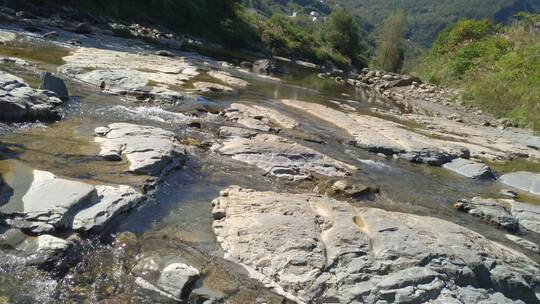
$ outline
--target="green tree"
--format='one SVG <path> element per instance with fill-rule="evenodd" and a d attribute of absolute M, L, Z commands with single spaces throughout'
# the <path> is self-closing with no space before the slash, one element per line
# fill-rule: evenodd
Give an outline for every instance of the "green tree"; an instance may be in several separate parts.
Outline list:
<path fill-rule="evenodd" d="M 352 64 L 357 65 L 364 65 L 365 63 L 360 55 L 363 51 L 363 48 L 360 42 L 360 29 L 354 17 L 344 11 L 335 11 L 330 15 L 321 32 L 322 39 L 326 46 L 349 58 Z"/>
<path fill-rule="evenodd" d="M 396 12 L 386 19 L 382 28 L 377 42 L 376 61 L 377 66 L 384 70 L 394 72 L 400 71 L 403 65 L 404 55 L 404 38 L 406 30 L 406 19 L 403 12 Z"/>

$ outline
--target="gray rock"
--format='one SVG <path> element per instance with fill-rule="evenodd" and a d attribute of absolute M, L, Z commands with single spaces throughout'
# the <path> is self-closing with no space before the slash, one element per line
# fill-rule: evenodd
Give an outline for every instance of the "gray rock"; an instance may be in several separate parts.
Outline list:
<path fill-rule="evenodd" d="M 84 34 L 91 34 L 92 32 L 92 27 L 86 23 L 80 23 L 75 26 L 74 31 L 75 33 Z"/>
<path fill-rule="evenodd" d="M 165 50 L 158 50 L 157 52 L 156 50 L 156 55 L 160 56 L 169 57 L 174 57 L 175 55 L 175 54 L 169 51 Z"/>
<path fill-rule="evenodd" d="M 266 132 L 273 131 L 278 131 L 282 128 L 291 129 L 298 127 L 298 122 L 286 115 L 281 113 L 278 111 L 267 107 L 256 105 L 247 105 L 239 103 L 234 103 L 220 113 L 228 120 L 235 122 L 247 128 Z"/>
<path fill-rule="evenodd" d="M 477 296 L 481 300 L 494 300 L 501 303 L 513 303 L 512 299 L 532 303 L 540 303 L 535 293 L 540 286 L 540 266 L 523 254 L 489 240 L 477 233 L 458 225 L 435 218 L 385 211 L 380 209 L 355 207 L 349 204 L 318 195 L 262 192 L 232 186 L 222 191 L 219 198 L 213 201 L 213 209 L 224 211 L 224 217 L 214 221 L 213 227 L 219 243 L 231 259 L 246 266 L 254 276 L 279 292 L 298 302 L 371 303 L 453 303 L 446 300 Z M 482 286 L 481 290 L 471 286 Z"/>
<path fill-rule="evenodd" d="M 506 185 L 537 195 L 540 195 L 540 174 L 537 174 L 529 172 L 517 172 L 505 174 L 501 176 L 500 181 Z"/>
<path fill-rule="evenodd" d="M 158 282 L 158 286 L 165 291 L 170 294 L 178 298 L 182 298 L 191 292 L 191 287 L 196 280 L 200 277 L 199 271 L 195 268 L 189 265 L 182 263 L 172 263 L 165 267 L 162 271 Z"/>
<path fill-rule="evenodd" d="M 334 125 L 348 133 L 352 138 L 350 143 L 360 148 L 376 153 L 381 153 L 405 159 L 415 163 L 426 163 L 432 165 L 441 165 L 459 157 L 468 158 L 470 153 L 466 147 L 450 142 L 426 136 L 408 129 L 403 125 L 377 117 L 355 113 L 347 113 L 316 103 L 305 102 L 296 100 L 281 100 L 282 103 L 289 107 L 305 111 L 307 113 Z"/>
<path fill-rule="evenodd" d="M 536 233 L 540 235 L 540 206 L 531 204 L 524 203 L 513 200 L 506 200 L 510 206 L 510 211 L 518 223 L 520 228 L 523 228 Z"/>
<path fill-rule="evenodd" d="M 213 70 L 208 72 L 209 76 L 223 82 L 224 83 L 233 87 L 242 88 L 249 86 L 249 84 L 247 81 L 234 77 L 230 74 L 226 72 Z"/>
<path fill-rule="evenodd" d="M 508 230 L 513 231 L 518 230 L 518 225 L 517 221 L 509 211 L 504 206 L 506 200 L 486 199 L 479 197 L 474 197 L 471 201 L 461 200 L 453 206 L 458 210 L 466 212 L 472 215 L 501 226 Z"/>
<path fill-rule="evenodd" d="M 136 125 L 127 123 L 112 123 L 105 128 L 97 128 L 96 132 L 98 136 L 94 139 L 101 147 L 100 156 L 108 160 L 120 160 L 124 155 L 130 163 L 129 170 L 134 173 L 156 176 L 160 176 L 166 173 L 170 169 L 177 166 L 185 160 L 186 155 L 185 151 L 176 138 L 174 133 L 158 128 L 147 126 Z"/>
<path fill-rule="evenodd" d="M 97 201 L 91 206 L 82 210 L 75 215 L 73 221 L 73 230 L 84 231 L 95 231 L 105 226 L 108 222 L 119 214 L 130 210 L 134 208 L 144 199 L 143 195 L 131 187 L 127 186 L 119 186 L 115 187 L 111 186 L 96 186 L 97 196 Z"/>
<path fill-rule="evenodd" d="M 24 228 L 36 232 L 51 231 L 55 229 L 69 228 L 75 213 L 91 204 L 96 197 L 96 192 L 94 186 L 79 182 L 60 178 L 49 172 L 33 170 L 33 180 L 28 190 L 22 199 L 22 205 L 18 205 L 14 202 L 7 205 L 3 206 L 0 212 L 5 215 L 16 219 L 11 223 L 15 225 L 18 223 Z"/>
<path fill-rule="evenodd" d="M 30 121 L 41 120 L 55 120 L 61 117 L 59 110 L 57 108 L 62 102 L 59 98 L 52 93 L 47 91 L 33 89 L 21 79 L 10 74 L 0 71 L 0 120 L 10 122 Z"/>
<path fill-rule="evenodd" d="M 41 80 L 40 89 L 54 92 L 57 96 L 63 100 L 69 99 L 69 95 L 65 82 L 61 79 L 55 76 L 48 72 L 44 72 L 42 75 Z"/>
<path fill-rule="evenodd" d="M 274 60 L 268 59 L 262 59 L 255 61 L 252 65 L 252 71 L 255 73 L 266 75 L 280 75 L 284 74 L 284 72 L 282 68 L 278 66 L 276 62 Z"/>
<path fill-rule="evenodd" d="M 474 162 L 466 159 L 460 158 L 456 158 L 450 162 L 442 165 L 444 168 L 448 169 L 466 177 L 477 179 L 493 179 L 494 177 L 493 173 L 490 168 L 486 165 L 482 163 Z"/>
<path fill-rule="evenodd" d="M 49 235 L 41 235 L 36 237 L 28 237 L 21 243 L 17 245 L 16 249 L 25 253 L 28 257 L 25 262 L 29 265 L 42 265 L 57 262 L 65 256 L 65 255 L 72 245 L 71 243 L 63 239 Z"/>
<path fill-rule="evenodd" d="M 231 93 L 236 91 L 232 88 L 227 86 L 215 83 L 205 82 L 195 82 L 193 85 L 195 90 L 198 92 L 203 93 Z"/>
<path fill-rule="evenodd" d="M 505 234 L 506 238 L 524 248 L 531 251 L 538 253 L 540 253 L 540 249 L 539 245 L 527 240 L 517 236 L 509 234 Z"/>
<path fill-rule="evenodd" d="M 212 150 L 221 154 L 230 156 L 234 159 L 256 166 L 265 171 L 265 174 L 276 177 L 296 181 L 311 178 L 313 173 L 327 176 L 331 176 L 343 177 L 349 175 L 357 169 L 353 166 L 349 165 L 331 158 L 312 149 L 301 145 L 288 139 L 271 134 L 257 134 L 248 138 L 242 136 L 247 135 L 240 129 L 238 134 L 238 128 L 226 128 L 228 136 L 221 143 L 213 146 Z"/>
<path fill-rule="evenodd" d="M 179 300 L 189 297 L 195 282 L 199 279 L 200 273 L 197 269 L 190 265 L 186 264 L 184 260 L 175 256 L 149 256 L 141 258 L 139 262 L 134 266 L 131 272 L 137 278 L 136 282 L 142 287 L 147 289 L 152 290 L 174 299 Z"/>

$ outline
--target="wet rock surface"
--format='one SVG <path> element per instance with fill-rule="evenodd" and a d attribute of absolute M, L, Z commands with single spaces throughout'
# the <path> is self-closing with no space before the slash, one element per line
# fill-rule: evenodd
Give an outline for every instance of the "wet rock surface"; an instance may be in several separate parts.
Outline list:
<path fill-rule="evenodd" d="M 500 181 L 504 184 L 536 195 L 540 195 L 540 174 L 537 174 L 529 172 L 516 172 L 510 173 L 501 176 Z"/>
<path fill-rule="evenodd" d="M 226 135 L 222 142 L 213 146 L 212 150 L 223 155 L 231 156 L 232 158 L 258 167 L 263 170 L 268 175 L 294 181 L 312 178 L 314 173 L 326 176 L 345 176 L 349 175 L 357 169 L 355 167 L 331 158 L 312 149 L 301 145 L 289 139 L 270 134 L 265 134 L 251 133 L 240 128 L 222 127 L 219 132 Z"/>
<path fill-rule="evenodd" d="M 111 186 L 96 186 L 97 202 L 91 206 L 75 214 L 73 221 L 73 230 L 80 231 L 95 231 L 102 228 L 118 215 L 124 212 L 126 212 L 136 207 L 139 203 L 143 201 L 145 197 L 140 193 L 131 187 L 127 186 L 119 186 L 115 187 Z"/>
<path fill-rule="evenodd" d="M 205 82 L 197 82 L 193 84 L 193 85 L 196 91 L 202 93 L 232 93 L 236 91 L 232 88 L 227 86 L 215 83 Z"/>
<path fill-rule="evenodd" d="M 477 179 L 493 179 L 494 175 L 490 168 L 486 165 L 481 163 L 475 162 L 461 158 L 456 158 L 450 162 L 442 165 L 444 168 L 448 169 L 466 177 Z"/>
<path fill-rule="evenodd" d="M 486 220 L 497 224 L 509 230 L 514 231 L 519 229 L 524 231 L 529 231 L 540 234 L 540 206 L 519 202 L 513 199 L 488 199 L 480 197 L 475 197 L 470 200 L 461 200 L 453 206 L 457 209 L 466 212 L 474 216 L 480 217 Z"/>
<path fill-rule="evenodd" d="M 274 109 L 257 105 L 247 105 L 239 103 L 232 103 L 229 107 L 222 111 L 222 115 L 228 120 L 239 124 L 247 128 L 266 132 L 273 131 L 278 131 L 282 128 L 287 129 L 293 129 L 298 126 L 298 122 L 286 115 Z"/>
<path fill-rule="evenodd" d="M 129 163 L 129 170 L 134 173 L 145 174 L 155 176 L 159 176 L 165 174 L 167 170 L 179 165 L 184 159 L 186 155 L 184 150 L 176 138 L 174 133 L 150 126 L 144 126 L 125 123 L 114 123 L 104 127 L 97 128 L 95 141 L 101 146 L 100 156 L 107 160 L 118 161 L 122 159 L 122 155 L 126 157 Z"/>
<path fill-rule="evenodd" d="M 434 218 L 401 213 L 395 213 L 373 208 L 355 208 L 348 204 L 323 196 L 255 191 L 233 186 L 222 191 L 219 198 L 213 201 L 214 214 L 219 211 L 223 216 L 214 221 L 214 230 L 222 247 L 232 259 L 247 266 L 262 280 L 301 302 L 326 301 L 354 303 L 399 302 L 403 301 L 414 303 L 437 302 L 441 303 L 470 296 L 480 300 L 514 303 L 511 299 L 534 303 L 540 302 L 534 291 L 538 286 L 540 269 L 538 265 L 521 254 L 489 240 L 474 232 L 454 224 Z"/>
<path fill-rule="evenodd" d="M 468 149 L 456 143 L 448 142 L 428 137 L 408 130 L 403 126 L 393 122 L 372 116 L 348 113 L 336 110 L 326 106 L 314 103 L 310 103 L 294 100 L 282 100 L 282 103 L 290 107 L 304 111 L 339 128 L 343 129 L 353 138 L 352 144 L 372 152 L 391 155 L 418 163 L 426 163 L 434 165 L 441 165 L 459 157 L 467 157 L 469 153 Z"/>
<path fill-rule="evenodd" d="M 106 226 L 110 221 L 121 213 L 129 211 L 144 199 L 143 195 L 129 186 L 94 186 L 83 182 L 61 178 L 49 172 L 33 170 L 31 183 L 20 201 L 16 196 L 9 199 L 7 203 L 0 207 L 0 214 L 5 218 L 8 225 L 36 234 L 73 230 L 86 231 L 97 231 Z"/>
<path fill-rule="evenodd" d="M 244 88 L 248 86 L 249 84 L 247 81 L 234 77 L 229 73 L 221 71 L 212 70 L 207 73 L 210 77 L 217 79 L 230 86 L 238 88 Z"/>
<path fill-rule="evenodd" d="M 55 120 L 61 117 L 58 107 L 62 102 L 53 92 L 41 90 L 37 90 L 31 87 L 23 80 L 5 72 L 0 71 L 0 120 L 8 122 L 33 121 L 38 120 Z"/>
<path fill-rule="evenodd" d="M 41 83 L 39 89 L 51 91 L 55 93 L 60 99 L 65 100 L 69 99 L 69 94 L 65 82 L 61 79 L 55 76 L 48 72 L 44 72 L 41 77 Z"/>

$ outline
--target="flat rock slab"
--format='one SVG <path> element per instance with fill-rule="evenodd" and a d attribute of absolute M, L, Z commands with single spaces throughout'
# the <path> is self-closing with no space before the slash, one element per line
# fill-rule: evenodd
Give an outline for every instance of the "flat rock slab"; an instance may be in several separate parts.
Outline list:
<path fill-rule="evenodd" d="M 471 201 L 461 200 L 453 206 L 458 210 L 466 212 L 472 215 L 501 226 L 506 229 L 512 231 L 518 230 L 518 222 L 510 212 L 508 206 L 508 200 L 487 199 L 479 197 L 474 197 Z"/>
<path fill-rule="evenodd" d="M 106 127 L 102 127 L 95 129 L 98 136 L 94 139 L 101 147 L 101 151 L 99 155 L 108 160 L 121 160 L 124 155 L 130 163 L 129 170 L 134 173 L 143 174 L 154 176 L 160 176 L 165 173 L 168 169 L 177 165 L 184 160 L 186 155 L 184 150 L 176 138 L 174 133 L 156 127 L 138 125 L 126 123 L 113 123 Z"/>
<path fill-rule="evenodd" d="M 386 211 L 373 208 L 356 208 L 347 203 L 311 194 L 295 194 L 257 191 L 232 186 L 220 192 L 220 197 L 213 201 L 214 227 L 218 242 L 226 252 L 228 257 L 246 266 L 256 277 L 297 302 L 368 303 L 452 303 L 461 298 L 475 298 L 474 302 L 517 303 L 511 299 L 532 303 L 540 302 L 535 293 L 540 284 L 540 266 L 522 254 L 489 240 L 477 233 L 455 224 L 434 218 Z"/>
<path fill-rule="evenodd" d="M 17 181 L 13 180 L 16 193 L 8 202 L 0 207 L 0 213 L 3 217 L 7 225 L 35 234 L 40 234 L 72 230 L 97 232 L 106 226 L 110 221 L 121 213 L 126 212 L 136 207 L 138 203 L 144 200 L 145 196 L 129 186 L 109 186 L 101 185 L 95 186 L 79 181 L 61 178 L 49 172 L 36 170 L 31 170 L 29 181 Z"/>
<path fill-rule="evenodd" d="M 229 73 L 221 71 L 212 70 L 207 73 L 210 77 L 214 78 L 230 86 L 238 88 L 244 88 L 250 85 L 247 81 L 234 77 Z"/>
<path fill-rule="evenodd" d="M 110 220 L 114 218 L 121 213 L 126 212 L 136 207 L 145 197 L 140 193 L 131 187 L 127 186 L 96 186 L 97 200 L 93 205 L 79 212 L 74 215 L 72 229 L 78 231 L 89 231 L 101 229 L 108 224 Z"/>
<path fill-rule="evenodd" d="M 540 249 L 539 245 L 535 243 L 522 238 L 514 235 L 508 234 L 504 236 L 509 240 L 526 249 L 537 253 L 540 253 Z"/>
<path fill-rule="evenodd" d="M 494 175 L 490 168 L 485 164 L 461 158 L 456 158 L 450 162 L 442 165 L 444 168 L 448 169 L 466 177 L 477 179 L 493 179 Z"/>
<path fill-rule="evenodd" d="M 232 93 L 236 91 L 236 90 L 228 86 L 215 83 L 207 82 L 195 82 L 193 85 L 195 90 L 198 92 L 203 93 Z"/>
<path fill-rule="evenodd" d="M 403 125 L 377 117 L 352 113 L 342 112 L 320 104 L 293 100 L 282 100 L 282 103 L 288 106 L 305 112 L 344 130 L 353 138 L 352 143 L 356 146 L 375 153 L 381 153 L 398 157 L 417 163 L 425 163 L 433 165 L 441 165 L 459 157 L 468 157 L 469 153 L 468 149 L 458 144 L 426 136 L 409 130 Z"/>
<path fill-rule="evenodd" d="M 533 173 L 529 172 L 516 172 L 512 173 L 504 174 L 499 180 L 504 184 L 536 195 L 540 195 L 540 174 Z"/>
<path fill-rule="evenodd" d="M 513 200 L 508 200 L 508 204 L 510 205 L 510 211 L 514 217 L 517 221 L 520 227 L 536 233 L 540 235 L 540 206 L 531 204 L 524 203 Z"/>
<path fill-rule="evenodd" d="M 0 121 L 13 122 L 44 120 L 55 120 L 61 117 L 58 107 L 62 102 L 53 92 L 44 90 L 38 90 L 31 87 L 22 79 L 14 76 L 5 72 L 0 71 Z"/>
<path fill-rule="evenodd" d="M 356 167 L 344 163 L 329 157 L 310 148 L 301 145 L 291 140 L 272 134 L 259 134 L 247 132 L 243 129 L 227 127 L 222 127 L 219 134 L 227 134 L 222 143 L 213 146 L 212 150 L 221 154 L 230 156 L 234 159 L 256 166 L 265 171 L 266 174 L 280 178 L 294 181 L 311 178 L 313 173 L 334 177 L 342 177 L 347 176 L 356 170 Z"/>
<path fill-rule="evenodd" d="M 281 113 L 277 110 L 262 106 L 256 105 L 247 105 L 239 103 L 232 103 L 229 107 L 222 111 L 222 114 L 227 120 L 235 122 L 247 128 L 266 132 L 273 131 L 277 131 L 281 128 L 288 129 L 293 129 L 298 126 L 298 122 L 286 115 Z"/>
<path fill-rule="evenodd" d="M 25 222 L 32 222 L 40 226 L 49 227 L 52 231 L 56 228 L 67 228 L 71 225 L 72 218 L 75 213 L 91 204 L 96 197 L 96 192 L 94 187 L 85 183 L 60 178 L 49 172 L 44 171 L 34 170 L 33 173 L 34 178 L 30 187 L 22 199 L 22 210 L 13 210 L 12 215 L 20 215 Z"/>
<path fill-rule="evenodd" d="M 467 212 L 472 215 L 497 224 L 511 231 L 520 230 L 524 232 L 529 231 L 540 234 L 540 206 L 536 205 L 519 202 L 513 199 L 492 199 L 479 197 L 475 197 L 470 200 L 461 200 L 453 206 L 460 211 Z"/>

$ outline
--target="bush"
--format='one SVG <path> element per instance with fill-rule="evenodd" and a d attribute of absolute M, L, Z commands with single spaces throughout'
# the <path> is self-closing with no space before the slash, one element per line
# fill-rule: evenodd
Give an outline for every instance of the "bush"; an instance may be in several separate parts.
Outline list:
<path fill-rule="evenodd" d="M 540 52 L 540 33 L 534 21 L 540 20 L 540 15 L 521 15 L 520 20 L 511 25 L 501 27 L 485 20 L 462 20 L 440 33 L 433 46 L 424 57 L 417 70 L 418 74 L 427 81 L 451 85 L 457 85 L 464 88 L 463 98 L 468 102 L 498 115 L 509 117 L 522 126 L 528 126 L 540 131 Z"/>

